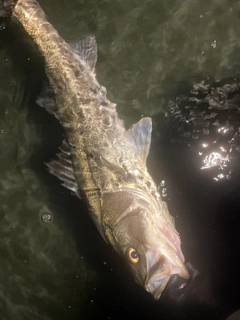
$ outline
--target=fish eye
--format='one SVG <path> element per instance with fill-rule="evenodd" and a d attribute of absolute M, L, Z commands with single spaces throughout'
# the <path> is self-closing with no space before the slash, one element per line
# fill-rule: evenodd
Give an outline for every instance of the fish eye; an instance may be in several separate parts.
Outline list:
<path fill-rule="evenodd" d="M 126 256 L 128 261 L 134 264 L 138 262 L 139 260 L 139 256 L 140 258 L 138 251 L 137 251 L 133 248 L 129 248 L 126 252 Z"/>

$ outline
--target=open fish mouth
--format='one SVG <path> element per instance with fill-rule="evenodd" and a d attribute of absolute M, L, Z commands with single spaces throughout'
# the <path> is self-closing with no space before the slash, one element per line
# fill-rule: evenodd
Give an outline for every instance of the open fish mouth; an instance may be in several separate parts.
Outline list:
<path fill-rule="evenodd" d="M 147 275 L 145 283 L 145 288 L 157 301 L 160 297 L 162 292 L 167 284 L 168 281 L 170 277 L 170 274 L 167 266 L 165 257 L 162 255 L 157 254 L 157 252 L 153 250 L 149 250 L 147 254 Z"/>
<path fill-rule="evenodd" d="M 147 275 L 144 286 L 147 291 L 152 294 L 152 295 L 157 301 L 160 297 L 162 292 L 166 286 L 169 280 L 172 275 L 177 274 L 183 278 L 187 279 L 189 276 L 188 272 L 185 266 L 182 261 L 180 261 L 176 256 L 176 261 L 172 261 L 170 262 L 168 258 L 162 255 L 157 250 L 149 249 L 146 255 L 147 259 Z"/>
<path fill-rule="evenodd" d="M 145 289 L 153 296 L 155 300 L 158 300 L 160 297 L 162 292 L 166 286 L 170 278 L 170 275 L 164 275 L 163 278 L 153 281 L 147 281 L 145 285 Z"/>

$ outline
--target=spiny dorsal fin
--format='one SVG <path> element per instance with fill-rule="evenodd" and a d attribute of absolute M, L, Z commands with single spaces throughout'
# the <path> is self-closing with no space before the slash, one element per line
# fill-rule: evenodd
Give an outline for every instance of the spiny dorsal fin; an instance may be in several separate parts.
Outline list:
<path fill-rule="evenodd" d="M 60 148 L 61 152 L 57 154 L 58 159 L 54 160 L 47 164 L 49 172 L 57 177 L 62 181 L 63 181 L 62 185 L 64 186 L 75 193 L 80 198 L 78 185 L 75 179 L 74 171 L 72 163 L 72 161 L 70 153 L 70 147 L 68 143 L 64 140 L 61 147 Z"/>
<path fill-rule="evenodd" d="M 72 43 L 70 44 L 71 46 L 74 50 L 81 58 L 83 60 L 84 60 L 91 70 L 91 71 L 95 73 L 95 67 L 97 60 L 97 45 L 95 37 L 92 35 L 91 35 L 75 43 Z"/>
<path fill-rule="evenodd" d="M 149 118 L 145 117 L 131 127 L 130 128 L 127 132 L 128 137 L 135 149 L 137 156 L 141 159 L 142 159 L 143 163 L 146 164 L 146 160 L 149 152 L 151 141 L 152 123 L 151 118 Z"/>

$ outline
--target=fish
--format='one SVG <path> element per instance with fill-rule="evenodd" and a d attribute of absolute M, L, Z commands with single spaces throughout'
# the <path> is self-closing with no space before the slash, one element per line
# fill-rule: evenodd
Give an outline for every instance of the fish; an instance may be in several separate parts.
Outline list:
<path fill-rule="evenodd" d="M 69 189 L 88 205 L 90 215 L 103 239 L 122 257 L 122 261 L 129 267 L 136 282 L 158 300 L 171 277 L 176 274 L 187 280 L 189 275 L 181 248 L 181 242 L 180 237 L 175 227 L 174 220 L 170 214 L 166 203 L 162 200 L 156 184 L 147 169 L 146 161 L 150 150 L 152 127 L 152 119 L 146 116 L 127 130 L 118 115 L 116 105 L 107 99 L 106 88 L 98 83 L 95 71 L 95 67 L 97 60 L 97 46 L 95 37 L 91 35 L 75 44 L 68 44 L 47 20 L 44 12 L 36 0 L 0 0 L 0 16 L 9 17 L 22 26 L 36 44 L 44 59 L 45 69 L 48 81 L 38 99 L 37 103 L 57 118 L 64 129 L 65 137 L 56 158 L 47 164 L 49 172 L 59 178 L 62 182 L 63 186 Z"/>

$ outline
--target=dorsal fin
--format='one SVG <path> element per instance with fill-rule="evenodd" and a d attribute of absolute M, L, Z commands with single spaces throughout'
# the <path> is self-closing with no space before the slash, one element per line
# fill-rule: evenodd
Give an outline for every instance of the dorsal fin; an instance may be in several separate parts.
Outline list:
<path fill-rule="evenodd" d="M 49 172 L 57 177 L 62 181 L 63 181 L 62 185 L 77 194 L 78 197 L 80 197 L 78 185 L 75 179 L 74 171 L 71 157 L 70 152 L 70 147 L 68 143 L 64 140 L 61 147 L 60 148 L 61 152 L 57 154 L 58 159 L 54 160 L 53 160 L 49 163 L 46 164 L 48 167 Z"/>
<path fill-rule="evenodd" d="M 92 35 L 91 35 L 75 43 L 72 43 L 70 44 L 71 46 L 74 50 L 81 58 L 83 60 L 84 60 L 91 70 L 91 71 L 95 73 L 95 67 L 97 60 L 97 45 L 95 37 Z"/>
<path fill-rule="evenodd" d="M 146 118 L 143 118 L 138 122 L 130 127 L 130 128 L 127 132 L 128 137 L 130 141 L 133 145 L 137 155 L 140 159 L 142 159 L 143 163 L 146 164 L 146 160 L 149 152 L 151 141 L 152 123 L 151 118 L 150 118 L 144 117 Z"/>

